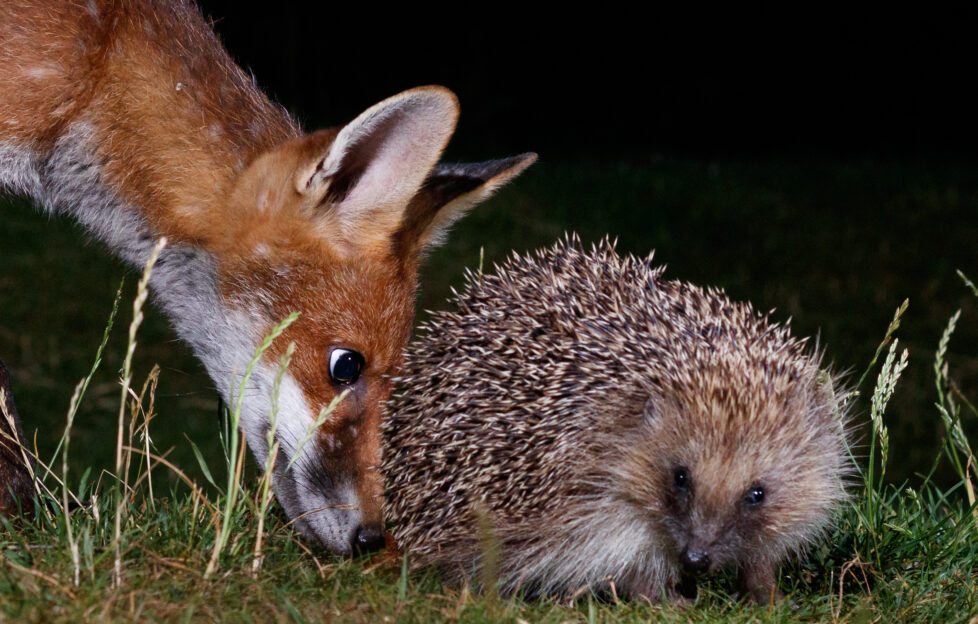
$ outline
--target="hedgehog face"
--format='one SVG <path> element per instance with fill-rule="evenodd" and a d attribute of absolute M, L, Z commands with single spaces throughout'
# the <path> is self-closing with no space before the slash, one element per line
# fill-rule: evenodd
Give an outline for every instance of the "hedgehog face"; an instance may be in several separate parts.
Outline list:
<path fill-rule="evenodd" d="M 696 576 L 747 558 L 752 550 L 751 546 L 761 540 L 767 524 L 768 509 L 778 497 L 779 492 L 768 493 L 770 488 L 763 476 L 741 469 L 735 464 L 719 461 L 719 457 L 692 457 L 692 449 L 686 448 L 686 460 L 666 462 L 659 467 L 661 498 L 657 505 L 661 512 L 655 515 L 659 530 L 665 534 L 683 575 Z"/>
<path fill-rule="evenodd" d="M 658 392 L 646 402 L 640 425 L 614 469 L 619 494 L 643 515 L 666 548 L 664 554 L 678 577 L 692 578 L 725 566 L 775 566 L 789 554 L 802 548 L 826 527 L 836 503 L 845 496 L 841 476 L 846 470 L 843 432 L 829 399 L 833 394 L 818 391 L 814 379 L 818 369 L 811 368 L 810 383 L 791 383 L 772 393 L 732 374 L 720 385 L 713 376 L 710 389 L 692 388 L 695 394 L 670 393 L 667 398 Z"/>

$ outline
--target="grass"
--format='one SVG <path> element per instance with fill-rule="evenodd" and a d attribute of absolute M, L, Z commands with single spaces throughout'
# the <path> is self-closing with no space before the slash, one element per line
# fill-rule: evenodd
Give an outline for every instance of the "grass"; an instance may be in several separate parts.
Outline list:
<path fill-rule="evenodd" d="M 724 283 L 736 298 L 750 298 L 763 308 L 779 297 L 788 302 L 798 333 L 814 333 L 811 324 L 824 321 L 823 340 L 836 362 L 871 362 L 859 381 L 856 418 L 867 426 L 860 449 L 861 481 L 830 538 L 782 570 L 781 587 L 789 599 L 776 605 L 756 606 L 730 601 L 731 578 L 714 578 L 693 608 L 601 601 L 585 596 L 573 605 L 502 600 L 443 587 L 434 574 L 406 575 L 401 560 L 340 561 L 308 549 L 267 494 L 267 479 L 219 436 L 215 401 L 194 394 L 210 386 L 184 348 L 173 341 L 158 315 L 147 309 L 130 370 L 119 373 L 138 336 L 104 328 L 122 270 L 89 248 L 75 253 L 98 266 L 82 268 L 76 254 L 48 292 L 28 293 L 26 306 L 52 326 L 22 336 L 6 323 L 0 341 L 15 354 L 6 358 L 27 432 L 41 422 L 40 456 L 52 470 L 39 469 L 51 491 L 35 521 L 5 521 L 0 534 L 0 621 L 373 621 L 719 622 L 839 621 L 974 622 L 978 614 L 978 577 L 973 440 L 976 415 L 972 367 L 978 362 L 976 296 L 952 270 L 962 266 L 957 237 L 975 240 L 974 220 L 962 217 L 932 266 L 900 267 L 907 283 L 924 294 L 892 318 L 904 297 L 865 291 L 865 277 L 839 277 L 848 259 L 835 257 L 852 236 L 878 251 L 878 242 L 917 218 L 899 213 L 872 223 L 884 233 L 850 234 L 845 205 L 824 216 L 827 232 L 806 227 L 804 204 L 828 193 L 793 166 L 737 164 L 651 163 L 597 167 L 556 166 L 500 200 L 505 219 L 491 210 L 471 216 L 425 278 L 425 306 L 436 306 L 457 273 L 436 274 L 459 261 L 475 266 L 482 240 L 487 260 L 498 259 L 508 248 L 549 244 L 566 223 L 589 238 L 619 230 L 624 251 L 638 251 L 655 237 L 662 260 L 674 260 L 669 273 L 700 282 Z M 904 185 L 891 196 L 866 190 L 866 164 L 824 167 L 821 173 L 839 181 L 835 193 L 913 209 L 929 203 L 939 215 L 974 206 L 975 192 L 963 172 L 887 170 L 881 176 Z M 48 225 L 53 242 L 38 250 L 37 238 L 12 236 L 3 263 L 15 274 L 21 261 L 33 284 L 47 282 L 26 259 L 31 252 L 44 256 L 77 234 L 60 222 Z M 768 253 L 783 259 L 797 290 L 754 271 L 771 261 Z M 664 222 L 629 213 L 645 193 L 653 193 Z M 724 243 L 728 236 L 754 240 L 745 266 Z M 805 304 L 809 289 L 842 294 L 814 312 Z M 844 330 L 858 337 L 864 324 L 873 341 L 844 340 L 833 314 L 848 318 Z M 139 285 L 129 285 L 122 300 L 137 299 L 129 323 L 143 314 Z M 33 218 L 25 206 L 13 206 L 13 229 Z M 37 307 L 38 298 L 69 309 L 67 318 Z M 885 272 L 876 275 L 879 287 L 897 290 L 900 280 Z M 89 328 L 67 348 L 72 321 Z M 917 429 L 938 432 L 921 446 L 912 442 Z M 579 205 L 602 206 L 602 214 L 574 214 Z M 13 319 L 22 303 L 5 296 Z M 120 393 L 119 378 L 130 378 L 132 392 Z M 801 224 L 781 231 L 776 225 L 798 217 Z M 639 221 L 651 221 L 653 233 L 639 231 Z M 704 266 L 690 263 L 698 253 L 710 259 Z M 88 507 L 71 510 L 74 500 L 91 501 Z M 823 251 L 815 242 L 824 239 L 835 245 Z M 102 349 L 90 337 L 106 335 Z M 797 250 L 790 258 L 780 244 Z M 519 225 L 522 235 L 505 237 Z M 918 239 L 931 234 L 917 227 Z M 720 221 L 707 231 L 702 223 Z"/>

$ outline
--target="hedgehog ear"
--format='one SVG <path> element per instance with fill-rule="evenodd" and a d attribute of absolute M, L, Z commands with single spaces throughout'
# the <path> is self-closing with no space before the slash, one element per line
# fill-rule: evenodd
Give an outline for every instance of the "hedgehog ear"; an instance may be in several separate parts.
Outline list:
<path fill-rule="evenodd" d="M 398 229 L 408 205 L 431 172 L 454 130 L 458 115 L 457 97 L 444 87 L 422 87 L 403 92 L 372 106 L 339 131 L 330 145 L 300 166 L 295 177 L 296 190 L 311 201 L 322 213 L 327 226 L 324 230 L 332 242 L 348 249 L 382 245 Z"/>
<path fill-rule="evenodd" d="M 538 159 L 536 153 L 526 153 L 514 157 L 477 163 L 453 164 L 440 164 L 433 169 L 409 205 L 394 240 L 402 253 L 418 254 L 439 245 L 444 239 L 451 226 L 477 205 L 487 199 L 500 187 L 518 175 Z"/>

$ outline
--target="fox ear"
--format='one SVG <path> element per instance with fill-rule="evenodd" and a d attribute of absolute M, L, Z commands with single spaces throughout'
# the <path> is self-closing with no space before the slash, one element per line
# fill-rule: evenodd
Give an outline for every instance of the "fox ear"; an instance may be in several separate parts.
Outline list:
<path fill-rule="evenodd" d="M 444 239 L 450 227 L 473 208 L 490 197 L 496 190 L 519 174 L 536 161 L 537 156 L 534 152 L 508 158 L 477 163 L 455 164 L 440 164 L 433 169 L 409 205 L 400 228 L 395 237 L 395 242 L 401 253 L 421 253 L 440 244 Z"/>
<path fill-rule="evenodd" d="M 295 179 L 296 190 L 324 210 L 326 237 L 347 250 L 386 242 L 401 223 L 404 211 L 436 163 L 453 132 L 458 118 L 457 97 L 444 87 L 421 87 L 401 93 L 372 106 L 340 130 L 327 150 L 300 167 Z"/>

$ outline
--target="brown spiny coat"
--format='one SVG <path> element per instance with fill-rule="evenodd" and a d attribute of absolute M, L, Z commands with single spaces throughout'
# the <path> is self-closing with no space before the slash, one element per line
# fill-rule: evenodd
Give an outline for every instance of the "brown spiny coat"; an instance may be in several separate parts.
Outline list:
<path fill-rule="evenodd" d="M 738 567 L 743 589 L 761 601 L 774 594 L 777 565 L 822 534 L 843 497 L 848 464 L 839 390 L 804 343 L 745 304 L 730 301 L 722 292 L 664 279 L 651 260 L 619 256 L 607 241 L 586 252 L 573 237 L 535 255 L 514 256 L 491 274 L 470 274 L 452 312 L 435 313 L 407 352 L 405 370 L 383 426 L 386 510 L 397 540 L 417 565 L 439 565 L 450 578 L 479 580 L 486 543 L 498 548 L 500 589 L 566 595 L 582 588 L 615 587 L 617 591 L 652 599 L 694 592 L 696 575 L 725 566 Z"/>

